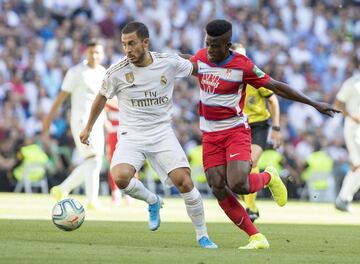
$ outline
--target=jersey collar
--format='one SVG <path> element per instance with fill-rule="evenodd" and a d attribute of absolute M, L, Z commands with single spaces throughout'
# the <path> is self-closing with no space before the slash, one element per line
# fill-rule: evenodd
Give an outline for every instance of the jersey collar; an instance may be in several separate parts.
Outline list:
<path fill-rule="evenodd" d="M 222 66 L 226 64 L 230 61 L 231 61 L 234 56 L 234 52 L 230 50 L 229 53 L 230 51 L 230 55 L 222 61 L 218 63 L 213 63 L 214 65 L 218 67 Z"/>

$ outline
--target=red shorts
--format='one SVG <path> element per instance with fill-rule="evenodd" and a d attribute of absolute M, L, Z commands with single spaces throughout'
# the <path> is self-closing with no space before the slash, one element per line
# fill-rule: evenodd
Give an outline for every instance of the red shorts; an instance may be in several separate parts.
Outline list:
<path fill-rule="evenodd" d="M 203 132 L 202 138 L 203 150 L 203 164 L 205 172 L 209 168 L 226 164 L 230 161 L 235 160 L 240 160 L 251 161 L 251 130 L 249 126 L 239 126 L 239 127 L 228 129 L 223 131 L 213 132 Z"/>
<path fill-rule="evenodd" d="M 107 146 L 108 160 L 111 161 L 112 157 L 116 147 L 117 141 L 117 134 L 116 132 L 114 133 L 108 133 L 107 136 Z"/>

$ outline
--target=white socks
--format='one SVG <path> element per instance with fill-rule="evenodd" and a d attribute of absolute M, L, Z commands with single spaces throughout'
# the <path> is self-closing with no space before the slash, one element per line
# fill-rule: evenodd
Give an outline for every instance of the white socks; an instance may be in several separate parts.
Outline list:
<path fill-rule="evenodd" d="M 153 193 L 148 190 L 143 184 L 143 183 L 134 177 L 132 177 L 128 185 L 125 189 L 121 189 L 124 193 L 136 199 L 142 200 L 148 203 L 149 204 L 154 204 L 157 200 L 157 195 Z"/>
<path fill-rule="evenodd" d="M 100 173 L 102 162 L 102 156 L 96 156 L 91 158 L 87 159 L 73 170 L 71 174 L 67 177 L 65 181 L 59 185 L 60 189 L 64 192 L 69 193 L 74 189 L 79 186 L 85 181 L 85 190 L 87 199 L 89 203 L 97 203 L 98 201 L 99 181 Z"/>
<path fill-rule="evenodd" d="M 359 190 L 360 186 L 360 168 L 359 168 L 355 171 L 353 171 L 349 170 L 344 179 L 342 185 L 339 195 L 339 199 L 350 202 L 354 199 L 353 198 L 354 194 Z"/>
<path fill-rule="evenodd" d="M 100 173 L 102 165 L 102 157 L 97 156 L 97 157 L 92 158 L 93 162 L 92 162 L 91 166 L 88 167 L 89 172 L 85 177 L 85 188 L 86 196 L 89 202 L 89 203 L 97 205 L 98 201 L 99 189 Z"/>
<path fill-rule="evenodd" d="M 203 204 L 202 200 L 201 195 L 197 188 L 194 187 L 193 190 L 187 193 L 180 193 L 183 198 L 186 206 L 187 212 L 195 228 L 196 236 L 197 240 L 204 236 L 208 237 L 207 228 L 206 229 L 204 210 Z"/>

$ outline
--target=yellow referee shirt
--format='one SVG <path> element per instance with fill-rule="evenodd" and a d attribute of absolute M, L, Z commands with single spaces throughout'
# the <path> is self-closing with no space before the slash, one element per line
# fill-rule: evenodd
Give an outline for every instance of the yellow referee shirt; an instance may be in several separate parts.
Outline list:
<path fill-rule="evenodd" d="M 248 84 L 247 83 L 246 90 L 246 96 L 244 112 L 248 116 L 248 120 L 249 124 L 257 122 L 265 121 L 270 118 L 270 113 L 267 108 L 266 102 L 266 98 L 270 97 L 273 93 L 272 91 L 263 87 L 257 89 L 252 86 Z"/>

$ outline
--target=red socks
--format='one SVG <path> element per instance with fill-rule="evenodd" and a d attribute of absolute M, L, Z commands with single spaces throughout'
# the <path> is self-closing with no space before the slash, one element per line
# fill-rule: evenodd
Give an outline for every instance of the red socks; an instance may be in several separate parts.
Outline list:
<path fill-rule="evenodd" d="M 220 206 L 226 214 L 231 220 L 231 221 L 250 236 L 254 235 L 254 234 L 258 233 L 258 231 L 248 216 L 245 210 L 239 202 L 234 195 L 229 195 L 225 200 L 219 201 L 218 202 Z"/>
<path fill-rule="evenodd" d="M 265 172 L 261 172 L 263 173 L 250 173 L 248 177 L 249 179 L 250 190 L 249 193 L 254 193 L 258 191 L 263 189 L 270 181 L 271 177 L 269 173 Z"/>

